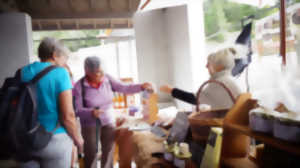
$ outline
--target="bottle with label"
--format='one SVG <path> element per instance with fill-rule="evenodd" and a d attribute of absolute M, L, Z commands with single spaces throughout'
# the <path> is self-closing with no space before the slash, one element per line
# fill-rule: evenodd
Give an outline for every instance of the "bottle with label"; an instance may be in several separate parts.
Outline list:
<path fill-rule="evenodd" d="M 151 97 L 153 94 L 153 90 L 151 89 L 145 89 L 142 93 L 142 110 L 143 118 L 148 121 L 150 117 L 151 107 L 150 109 L 151 103 Z"/>

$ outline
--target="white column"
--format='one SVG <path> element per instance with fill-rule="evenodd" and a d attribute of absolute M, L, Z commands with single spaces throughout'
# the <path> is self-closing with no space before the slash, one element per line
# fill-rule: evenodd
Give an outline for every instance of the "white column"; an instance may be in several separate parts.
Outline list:
<path fill-rule="evenodd" d="M 31 18 L 27 14 L 23 13 L 4 13 L 0 15 L 0 55 L 1 60 L 0 63 L 1 70 L 0 73 L 0 86 L 3 83 L 5 78 L 14 75 L 17 69 L 29 63 L 30 61 L 30 56 L 34 53 L 32 48 L 33 44 L 32 35 L 32 27 Z"/>
<path fill-rule="evenodd" d="M 168 49 L 169 59 L 170 68 L 169 73 L 172 77 L 172 85 L 176 87 L 190 92 L 194 92 L 193 88 L 192 67 L 192 62 L 190 40 L 190 36 L 188 18 L 188 9 L 186 5 L 169 8 L 165 9 L 165 19 Z M 179 100 L 174 99 L 178 108 L 181 110 L 190 110 L 192 106 L 189 104 Z"/>
<path fill-rule="evenodd" d="M 203 5 L 203 1 L 199 0 L 200 1 L 190 0 L 188 4 L 188 19 L 189 29 L 190 45 L 191 61 L 192 67 L 193 89 L 197 90 L 202 83 L 206 80 L 207 80 L 209 76 L 206 68 L 207 56 L 205 50 L 205 39 L 204 20 Z"/>
<path fill-rule="evenodd" d="M 171 62 L 169 58 L 168 47 L 165 24 L 164 15 L 164 10 L 154 10 L 147 12 L 141 13 L 137 13 L 134 17 L 134 25 L 136 41 L 136 45 L 138 70 L 138 77 L 140 82 L 151 82 L 157 87 L 163 84 L 171 82 L 171 76 L 168 72 Z M 164 102 L 171 101 L 171 97 L 166 94 L 159 94 L 159 101 Z"/>

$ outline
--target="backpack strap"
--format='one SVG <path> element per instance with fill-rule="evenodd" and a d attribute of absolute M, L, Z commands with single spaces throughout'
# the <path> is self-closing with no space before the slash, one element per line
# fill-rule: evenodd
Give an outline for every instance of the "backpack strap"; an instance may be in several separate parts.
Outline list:
<path fill-rule="evenodd" d="M 85 77 L 83 77 L 83 79 L 82 77 L 80 81 L 81 87 L 81 94 L 83 107 L 87 107 L 86 102 L 84 98 L 85 98 L 85 93 L 86 93 L 84 85 L 84 81 Z"/>
<path fill-rule="evenodd" d="M 107 78 L 111 87 L 112 90 L 115 95 L 116 90 L 115 92 L 115 89 L 113 89 L 113 86 L 111 81 L 110 78 Z"/>
<path fill-rule="evenodd" d="M 84 98 L 86 94 L 85 86 L 84 85 L 84 81 L 85 77 L 83 77 L 80 79 L 81 89 L 81 94 L 83 107 L 87 107 L 87 106 L 86 102 Z M 113 86 L 111 81 L 108 77 L 108 80 L 111 86 L 113 92 L 115 95 L 115 91 L 112 86 Z"/>
<path fill-rule="evenodd" d="M 22 74 L 21 70 L 23 69 L 21 68 L 17 70 L 15 74 L 15 78 L 20 81 L 21 81 Z"/>
<path fill-rule="evenodd" d="M 50 65 L 52 66 L 49 66 L 44 69 L 36 75 L 35 76 L 30 82 L 31 84 L 35 84 L 43 77 L 52 70 L 58 67 L 59 66 L 54 65 Z M 37 106 L 36 101 L 33 101 L 34 111 L 33 110 L 32 120 L 34 120 L 34 117 L 37 116 Z M 57 123 L 55 128 L 50 132 L 53 133 L 61 126 L 60 121 L 59 120 L 58 123 Z M 34 96 L 36 94 L 30 93 L 32 97 L 36 100 L 38 99 Z M 34 90 L 30 89 L 29 88 L 29 92 L 31 92 Z M 20 72 L 20 77 L 21 75 L 21 70 Z"/>
<path fill-rule="evenodd" d="M 35 84 L 36 83 L 44 76 L 49 72 L 54 69 L 58 67 L 59 66 L 54 65 L 50 65 L 52 66 L 49 66 L 37 74 L 30 82 L 31 83 Z"/>
<path fill-rule="evenodd" d="M 31 81 L 29 81 L 29 85 L 27 85 L 28 89 L 28 91 L 31 97 L 34 101 L 32 102 L 33 104 L 33 109 L 32 122 L 33 120 L 34 122 L 35 116 L 37 116 L 37 99 L 35 91 L 35 87 L 34 85 L 44 76 L 49 72 L 58 66 L 52 65 L 39 72 Z M 18 70 L 16 74 L 16 76 L 20 76 L 21 78 L 21 70 Z M 25 99 L 24 94 L 23 96 L 22 94 L 20 99 Z M 23 110 L 18 108 L 18 111 L 22 111 Z M 21 107 L 23 106 L 18 106 Z M 21 102 L 23 102 L 22 100 Z"/>

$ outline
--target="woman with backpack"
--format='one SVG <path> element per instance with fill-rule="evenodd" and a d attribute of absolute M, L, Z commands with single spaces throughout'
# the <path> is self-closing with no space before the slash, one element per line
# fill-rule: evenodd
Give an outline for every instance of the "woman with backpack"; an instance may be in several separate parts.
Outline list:
<path fill-rule="evenodd" d="M 109 168 L 113 167 L 114 140 L 115 126 L 115 120 L 113 108 L 113 98 L 114 92 L 118 92 L 131 94 L 140 92 L 146 89 L 152 89 L 152 85 L 148 83 L 138 84 L 133 84 L 127 85 L 115 79 L 103 71 L 101 63 L 100 58 L 93 56 L 85 59 L 84 66 L 85 72 L 85 76 L 75 84 L 73 91 L 75 99 L 76 113 L 80 118 L 82 129 L 82 134 L 85 141 L 84 155 L 85 154 L 84 160 L 86 168 L 90 168 L 95 157 L 96 153 L 96 121 L 100 121 L 101 125 L 98 134 L 100 134 L 101 148 L 102 152 L 101 163 L 101 167 Z"/>
<path fill-rule="evenodd" d="M 21 81 L 26 82 L 31 81 L 35 76 L 45 69 L 53 65 L 57 66 L 43 76 L 37 83 L 37 105 L 38 119 L 40 123 L 45 129 L 45 130 L 54 134 L 45 148 L 27 153 L 37 159 L 30 162 L 21 164 L 21 167 L 33 167 L 32 165 L 37 164 L 42 168 L 67 168 L 71 166 L 71 156 L 73 141 L 81 153 L 83 150 L 83 139 L 78 132 L 72 100 L 72 86 L 69 74 L 65 68 L 63 68 L 68 58 L 69 51 L 61 42 L 55 39 L 47 37 L 43 39 L 38 48 L 38 57 L 40 58 L 40 62 L 35 62 L 24 67 L 21 71 Z"/>

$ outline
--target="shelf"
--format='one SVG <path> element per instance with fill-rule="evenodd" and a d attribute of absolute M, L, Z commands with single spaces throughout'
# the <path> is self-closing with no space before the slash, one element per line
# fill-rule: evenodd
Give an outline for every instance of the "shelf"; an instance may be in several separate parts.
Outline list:
<path fill-rule="evenodd" d="M 244 126 L 240 125 L 227 123 L 226 126 L 227 127 L 233 130 L 238 132 L 249 136 L 252 137 L 257 140 L 261 141 L 266 144 L 270 145 L 287 152 L 295 154 L 299 156 L 300 156 L 300 145 L 290 143 L 273 137 L 272 136 L 261 133 L 259 133 L 249 130 L 251 129 L 247 126 Z"/>

